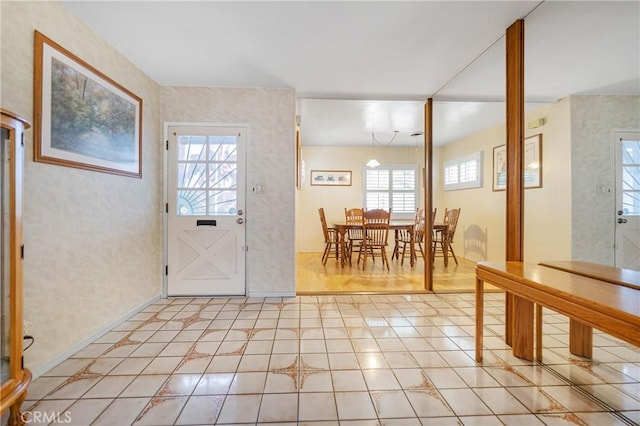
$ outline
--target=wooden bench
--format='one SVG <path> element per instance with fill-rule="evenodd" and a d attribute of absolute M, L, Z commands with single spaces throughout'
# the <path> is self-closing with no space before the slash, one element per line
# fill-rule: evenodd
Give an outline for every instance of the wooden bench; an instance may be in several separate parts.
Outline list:
<path fill-rule="evenodd" d="M 536 358 L 541 360 L 542 350 L 541 310 L 545 307 L 567 316 L 572 320 L 573 325 L 570 330 L 570 351 L 580 356 L 591 355 L 591 327 L 595 328 L 640 347 L 640 290 L 620 285 L 613 286 L 609 282 L 566 271 L 531 263 L 508 261 L 500 262 L 479 262 L 476 269 L 476 361 L 482 361 L 483 340 L 484 282 L 488 282 L 512 294 L 516 302 L 511 315 L 513 355 L 533 361 L 534 341 L 534 304 L 538 320 L 535 329 L 535 340 Z"/>
<path fill-rule="evenodd" d="M 589 262 L 579 261 L 544 261 L 539 263 L 539 265 L 577 274 L 618 285 L 626 286 L 640 291 L 640 271 L 608 266 Z"/>

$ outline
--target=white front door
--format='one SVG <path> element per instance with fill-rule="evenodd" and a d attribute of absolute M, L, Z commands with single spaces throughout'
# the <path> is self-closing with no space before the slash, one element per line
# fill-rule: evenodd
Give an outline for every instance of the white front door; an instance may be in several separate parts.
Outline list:
<path fill-rule="evenodd" d="M 168 128 L 168 248 L 168 296 L 189 295 L 209 296 L 218 295 L 245 295 L 245 159 L 246 127 L 204 126 L 173 126 Z"/>
<path fill-rule="evenodd" d="M 640 132 L 616 133 L 616 206 L 615 259 L 616 266 L 629 269 L 640 270 Z"/>

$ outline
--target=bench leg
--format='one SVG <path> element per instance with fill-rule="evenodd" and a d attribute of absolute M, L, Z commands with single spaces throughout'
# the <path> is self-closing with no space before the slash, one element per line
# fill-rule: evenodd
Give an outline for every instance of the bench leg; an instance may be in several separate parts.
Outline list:
<path fill-rule="evenodd" d="M 570 334 L 569 349 L 571 354 L 587 358 L 592 358 L 593 338 L 593 334 L 592 327 L 573 319 L 570 319 Z"/>
<path fill-rule="evenodd" d="M 475 298 L 476 306 L 476 322 L 475 359 L 477 362 L 481 362 L 483 357 L 483 302 L 484 284 L 482 280 L 476 278 Z"/>
<path fill-rule="evenodd" d="M 513 295 L 513 304 L 512 343 L 513 355 L 526 360 L 533 361 L 534 347 L 534 303 L 521 297 Z"/>
<path fill-rule="evenodd" d="M 542 313 L 542 305 L 536 304 L 535 316 L 536 326 L 535 335 L 536 333 L 536 344 L 535 348 L 536 352 L 536 360 L 542 362 L 542 348 L 543 350 L 542 341 L 542 320 L 543 322 Z"/>
<path fill-rule="evenodd" d="M 512 331 L 513 311 L 512 313 L 513 305 L 513 296 L 510 292 L 506 292 L 505 297 L 505 339 L 507 346 L 513 346 L 512 337 Z"/>

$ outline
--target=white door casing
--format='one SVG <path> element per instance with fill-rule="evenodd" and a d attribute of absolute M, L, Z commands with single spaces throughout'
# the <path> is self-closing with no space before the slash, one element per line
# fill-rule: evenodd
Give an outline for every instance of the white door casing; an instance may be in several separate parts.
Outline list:
<path fill-rule="evenodd" d="M 615 248 L 615 266 L 635 270 L 640 270 L 640 132 L 615 132 L 616 183 Z"/>
<path fill-rule="evenodd" d="M 168 203 L 167 234 L 167 292 L 169 296 L 187 295 L 196 296 L 245 295 L 245 162 L 246 128 L 233 126 L 190 125 L 168 127 L 168 161 L 167 196 Z"/>

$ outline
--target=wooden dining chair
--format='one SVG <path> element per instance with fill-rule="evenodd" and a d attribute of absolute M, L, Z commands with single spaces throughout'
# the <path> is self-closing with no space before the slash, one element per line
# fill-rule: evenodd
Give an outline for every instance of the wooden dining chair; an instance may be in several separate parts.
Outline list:
<path fill-rule="evenodd" d="M 362 247 L 363 233 L 361 226 L 363 222 L 363 208 L 353 208 L 349 209 L 345 208 L 345 220 L 348 225 L 357 225 L 360 227 L 356 229 L 347 229 L 347 235 L 346 254 L 351 264 L 352 254 L 354 250 L 359 253 Z"/>
<path fill-rule="evenodd" d="M 414 247 L 417 246 L 418 250 L 413 250 L 417 253 L 419 251 L 424 259 L 424 250 L 423 246 L 426 223 L 424 209 L 418 208 L 416 213 L 414 227 L 413 231 L 414 235 Z M 403 265 L 406 251 L 410 247 L 411 241 L 411 236 L 407 230 L 399 230 L 392 258 L 401 259 L 401 266 Z"/>
<path fill-rule="evenodd" d="M 363 235 L 362 246 L 358 258 L 358 265 L 362 259 L 364 268 L 369 253 L 373 256 L 373 250 L 380 250 L 383 264 L 389 271 L 389 262 L 386 253 L 386 249 L 388 242 L 388 237 L 390 221 L 390 212 L 380 209 L 368 210 L 363 212 Z"/>
<path fill-rule="evenodd" d="M 440 230 L 436 231 L 433 241 L 432 254 L 434 263 L 436 256 L 441 257 L 445 256 L 445 251 L 450 252 L 457 266 L 458 263 L 452 244 L 456 229 L 461 209 L 457 208 L 458 209 L 445 209 L 444 222 L 446 226 L 444 230 Z M 440 255 L 436 254 L 438 250 L 441 254 Z M 444 266 L 448 266 L 446 262 Z"/>
<path fill-rule="evenodd" d="M 336 229 L 328 226 L 326 220 L 325 214 L 323 208 L 319 208 L 318 210 L 322 227 L 324 238 L 325 245 L 324 250 L 322 257 L 322 264 L 326 266 L 327 259 L 331 254 L 335 254 L 337 260 L 338 258 L 338 247 L 339 243 L 338 241 Z"/>

